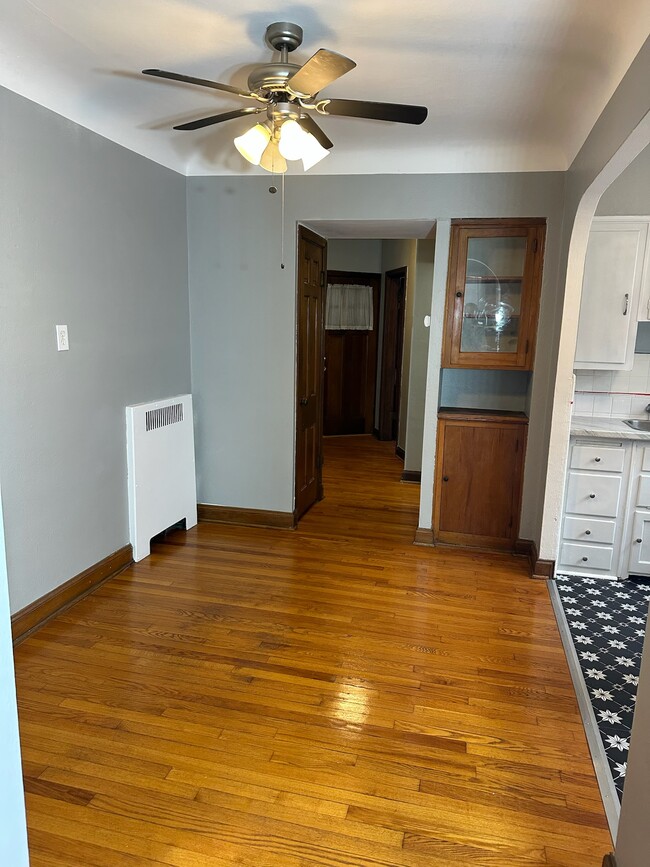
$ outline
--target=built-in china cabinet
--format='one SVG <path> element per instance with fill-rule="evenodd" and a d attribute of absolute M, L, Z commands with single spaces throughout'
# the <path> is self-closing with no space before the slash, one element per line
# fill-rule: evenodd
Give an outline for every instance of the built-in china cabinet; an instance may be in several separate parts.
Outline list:
<path fill-rule="evenodd" d="M 531 370 L 533 365 L 546 221 L 537 219 L 510 219 L 506 220 L 460 220 L 452 222 L 450 255 L 443 342 L 442 366 L 452 368 Z"/>
<path fill-rule="evenodd" d="M 464 377 L 476 379 L 476 371 L 497 370 L 499 378 L 520 377 L 533 368 L 539 307 L 545 235 L 545 219 L 453 220 L 452 224 L 442 355 L 443 381 L 446 368 L 465 368 Z M 435 542 L 493 549 L 514 550 L 518 536 L 528 418 L 526 411 L 508 411 L 497 405 L 490 406 L 485 395 L 474 392 L 468 381 L 466 389 L 460 384 L 458 390 L 469 398 L 465 407 L 443 408 L 439 413 L 433 524 Z M 501 382 L 501 395 L 508 393 L 511 383 Z"/>

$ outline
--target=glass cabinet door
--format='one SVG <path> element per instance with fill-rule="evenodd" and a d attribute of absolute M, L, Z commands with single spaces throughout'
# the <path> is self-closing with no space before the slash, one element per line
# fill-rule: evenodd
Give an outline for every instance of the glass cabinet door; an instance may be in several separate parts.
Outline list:
<path fill-rule="evenodd" d="M 486 221 L 470 226 L 467 221 L 460 221 L 452 227 L 451 249 L 443 357 L 443 366 L 529 369 L 532 365 L 534 334 L 537 316 L 540 271 L 538 256 L 544 226 L 501 224 L 487 227 Z"/>

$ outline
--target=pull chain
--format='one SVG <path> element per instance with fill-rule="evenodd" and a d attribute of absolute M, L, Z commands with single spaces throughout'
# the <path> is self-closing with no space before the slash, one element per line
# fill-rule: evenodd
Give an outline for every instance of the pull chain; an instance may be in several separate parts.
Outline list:
<path fill-rule="evenodd" d="M 282 172 L 281 179 L 281 262 L 280 266 L 283 271 L 285 269 L 284 258 L 284 245 L 285 223 L 285 174 Z"/>

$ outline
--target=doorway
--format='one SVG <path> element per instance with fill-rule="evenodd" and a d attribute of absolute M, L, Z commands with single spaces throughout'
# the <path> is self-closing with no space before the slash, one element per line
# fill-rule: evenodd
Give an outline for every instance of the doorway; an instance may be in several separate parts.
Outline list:
<path fill-rule="evenodd" d="M 406 295 L 407 277 L 407 267 L 402 267 L 386 272 L 384 296 L 385 300 L 382 348 L 378 436 L 379 440 L 395 440 L 397 452 L 401 451 L 398 442 L 400 423 L 400 409 L 401 401 Z"/>
<path fill-rule="evenodd" d="M 327 288 L 338 289 L 337 296 L 341 296 L 341 291 L 358 292 L 365 302 L 367 319 L 351 327 L 340 320 L 325 322 L 324 343 L 325 368 L 324 387 L 324 436 L 334 436 L 372 434 L 374 426 L 377 359 L 377 336 L 381 280 L 381 275 L 377 273 L 338 271 L 327 270 Z"/>

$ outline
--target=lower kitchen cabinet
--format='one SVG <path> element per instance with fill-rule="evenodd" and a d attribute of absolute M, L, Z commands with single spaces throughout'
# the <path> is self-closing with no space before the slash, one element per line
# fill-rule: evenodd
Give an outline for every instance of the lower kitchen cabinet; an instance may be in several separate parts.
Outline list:
<path fill-rule="evenodd" d="M 580 438 L 571 440 L 560 549 L 557 571 L 596 577 L 625 577 L 631 574 L 650 575 L 650 445 L 647 441 L 611 440 L 607 439 L 589 440 Z"/>
<path fill-rule="evenodd" d="M 501 413 L 446 409 L 439 412 L 436 470 L 434 494 L 434 537 L 437 542 L 467 546 L 510 550 L 514 546 L 518 533 L 525 450 L 528 419 L 523 413 L 505 412 Z"/>

